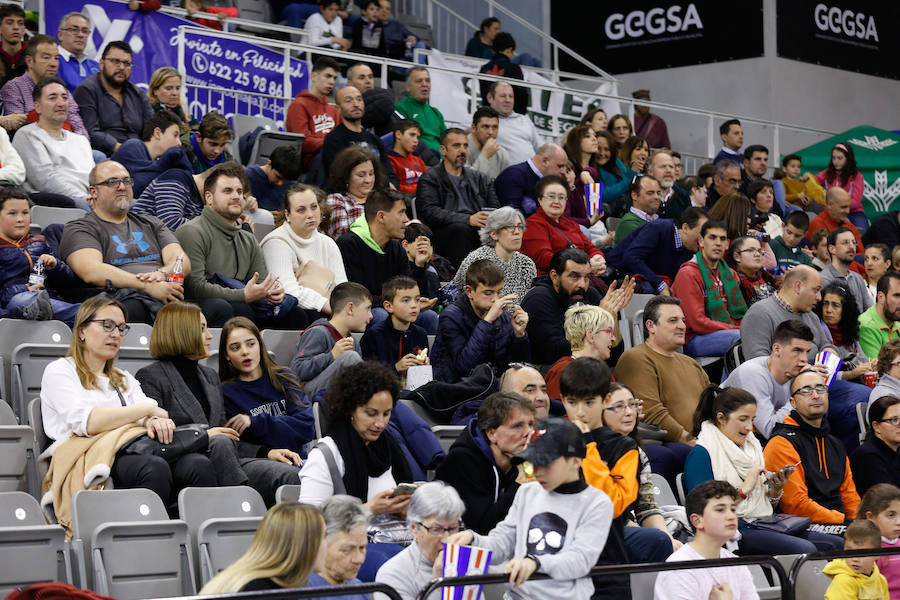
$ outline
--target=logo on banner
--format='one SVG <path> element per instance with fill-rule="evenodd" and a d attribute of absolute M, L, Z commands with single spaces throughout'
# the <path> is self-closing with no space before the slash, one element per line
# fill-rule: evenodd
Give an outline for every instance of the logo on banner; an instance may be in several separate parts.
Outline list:
<path fill-rule="evenodd" d="M 621 13 L 613 13 L 606 20 L 604 28 L 607 37 L 612 40 L 621 40 L 627 37 L 634 39 L 649 35 L 657 36 L 666 33 L 673 34 L 682 33 L 691 28 L 702 30 L 703 25 L 695 5 L 692 3 L 687 6 L 682 16 L 682 5 L 672 5 L 667 9 L 656 7 L 646 11 L 638 10 L 632 11 L 625 15 Z M 673 38 L 667 37 L 667 41 Z"/>
<path fill-rule="evenodd" d="M 874 17 L 852 11 L 834 6 L 830 7 L 824 4 L 817 4 L 814 10 L 814 17 L 815 23 L 819 30 L 836 34 L 850 38 L 856 38 L 861 40 L 879 42 L 879 38 Z"/>
<path fill-rule="evenodd" d="M 101 6 L 93 4 L 85 4 L 82 11 L 93 25 L 95 31 L 102 37 L 102 41 L 95 53 L 90 46 L 94 46 L 93 36 L 89 37 L 86 53 L 91 56 L 101 56 L 104 48 L 110 42 L 124 39 L 132 24 L 132 19 L 115 19 L 110 22 L 105 9 Z M 127 40 L 134 53 L 139 53 L 143 48 L 144 44 L 142 39 L 137 35 L 133 35 Z"/>
<path fill-rule="evenodd" d="M 881 141 L 875 136 L 865 136 L 865 140 L 860 140 L 857 138 L 853 138 L 849 140 L 850 143 L 875 151 L 879 151 L 898 143 L 896 140 L 890 139 Z"/>
<path fill-rule="evenodd" d="M 874 170 L 875 187 L 871 186 L 867 181 L 864 181 L 864 197 L 868 199 L 879 213 L 888 212 L 893 203 L 900 195 L 900 178 L 896 179 L 889 187 L 888 180 L 887 171 Z"/>

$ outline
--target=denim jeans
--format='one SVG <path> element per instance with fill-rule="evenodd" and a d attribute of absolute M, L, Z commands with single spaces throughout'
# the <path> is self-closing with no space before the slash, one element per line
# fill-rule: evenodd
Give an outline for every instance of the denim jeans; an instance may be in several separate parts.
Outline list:
<path fill-rule="evenodd" d="M 11 298 L 1 316 L 12 318 L 21 318 L 21 309 L 33 302 L 39 292 L 35 291 L 27 291 L 16 294 Z M 65 322 L 71 326 L 74 322 L 75 317 L 81 304 L 71 304 L 51 297 L 50 301 L 54 319 Z"/>
<path fill-rule="evenodd" d="M 723 356 L 735 341 L 740 338 L 740 329 L 728 329 L 726 330 L 720 330 L 705 334 L 693 336 L 684 346 L 683 350 L 685 354 L 692 357 L 713 356 Z"/>

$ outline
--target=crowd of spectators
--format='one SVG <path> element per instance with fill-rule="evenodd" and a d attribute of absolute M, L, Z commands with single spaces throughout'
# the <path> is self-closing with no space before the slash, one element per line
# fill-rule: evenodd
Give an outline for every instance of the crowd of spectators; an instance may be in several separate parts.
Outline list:
<path fill-rule="evenodd" d="M 849 144 L 835 144 L 827 170 L 802 176 L 798 156 L 789 154 L 772 180 L 766 146 L 745 144 L 738 119 L 721 124 L 722 149 L 709 165 L 685 174 L 663 119 L 637 104 L 634 121 L 593 107 L 559 141 L 544 141 L 527 115 L 529 91 L 525 83 L 482 81 L 482 100 L 466 129 L 448 125 L 431 100 L 431 74 L 422 64 L 391 73 L 406 81 L 402 100 L 375 86 L 371 65 L 315 57 L 308 86 L 287 106 L 285 129 L 305 135 L 302 145 L 276 148 L 264 164 L 244 167 L 228 151 L 235 133 L 221 112 L 193 115 L 182 102 L 182 76 L 170 66 L 156 70 L 146 93 L 131 81 L 133 49 L 124 41 L 106 43 L 96 61 L 84 53 L 92 23 L 81 12 L 65 15 L 56 35 L 22 39 L 21 8 L 0 5 L 3 116 L 0 131 L 0 314 L 6 318 L 64 320 L 74 329 L 69 355 L 46 368 L 41 393 L 45 430 L 62 454 L 81 452 L 105 438 L 115 450 L 106 457 L 116 487 L 149 487 L 171 506 L 182 486 L 252 485 L 271 506 L 278 485 L 300 483 L 300 502 L 321 507 L 321 513 L 289 504 L 271 510 L 246 556 L 214 578 L 204 593 L 381 580 L 413 598 L 441 568 L 440 541 L 490 548 L 520 585 L 536 570 L 567 582 L 531 582 L 519 588 L 527 597 L 590 596 L 592 565 L 732 556 L 720 547 L 740 529 L 737 554 L 800 553 L 843 547 L 844 525 L 878 516 L 885 484 L 898 485 L 900 434 L 900 273 L 894 269 L 900 222 L 894 211 L 869 224 L 861 205 L 862 178 Z M 323 0 L 315 10 L 294 1 L 278 10 L 294 26 L 305 21 L 311 45 L 407 59 L 419 40 L 391 16 L 391 0 L 365 0 L 353 16 L 347 2 Z M 481 72 L 519 80 L 531 57 L 515 54 L 515 40 L 490 17 L 468 43 L 467 54 L 489 60 Z M 166 442 L 179 425 L 202 425 L 210 444 L 172 463 L 118 450 L 142 432 Z M 113 366 L 125 334 L 135 321 L 152 324 L 151 365 L 132 375 Z M 313 557 L 285 572 L 259 570 L 252 563 L 293 527 Z M 420 414 L 404 403 L 424 366 L 431 380 L 416 395 L 435 421 L 465 426 L 446 454 Z M 681 524 L 652 498 L 651 472 L 674 483 L 681 472 L 688 495 Z M 262 329 L 295 331 L 298 344 L 289 365 L 274 364 L 263 342 Z M 31 232 L 31 204 L 85 209 L 82 217 Z M 809 518 L 810 526 L 788 536 L 760 526 L 778 512 Z M 752 587 L 739 569 L 727 579 L 698 578 L 701 598 L 716 586 Z M 693 597 L 680 572 L 661 576 L 671 598 Z M 632 302 L 642 303 L 637 330 L 619 331 L 620 313 Z M 629 585 L 614 575 L 596 586 L 594 597 L 614 597 Z M 217 370 L 207 366 L 212 327 L 222 328 Z M 867 403 L 868 438 L 861 445 L 856 410 Z M 835 373 L 817 355 L 827 349 L 842 359 Z M 321 411 L 324 435 L 315 446 L 313 407 Z M 733 527 L 716 524 L 709 510 L 733 514 Z M 884 567 L 891 589 L 900 588 L 900 573 Z M 600 205 L 591 205 L 589 188 L 602 182 Z M 438 481 L 410 488 L 433 471 Z"/>

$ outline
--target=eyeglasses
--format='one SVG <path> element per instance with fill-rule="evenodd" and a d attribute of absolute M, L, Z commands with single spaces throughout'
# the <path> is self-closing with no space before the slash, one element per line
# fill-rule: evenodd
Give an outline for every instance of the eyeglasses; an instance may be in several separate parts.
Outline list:
<path fill-rule="evenodd" d="M 107 61 L 111 63 L 116 66 L 121 66 L 129 69 L 133 65 L 132 61 L 113 58 L 101 59 Z"/>
<path fill-rule="evenodd" d="M 126 335 L 130 330 L 130 326 L 125 323 L 116 323 L 111 319 L 93 319 L 87 322 L 90 323 L 95 322 L 100 323 L 104 331 L 111 334 L 116 328 L 122 336 Z"/>
<path fill-rule="evenodd" d="M 793 392 L 793 395 L 798 396 L 810 396 L 814 391 L 819 395 L 828 395 L 828 387 L 822 384 L 818 384 L 814 386 L 806 386 L 799 388 Z"/>
<path fill-rule="evenodd" d="M 594 333 L 603 333 L 612 334 L 614 330 L 613 328 L 601 328 L 603 329 L 599 329 Z"/>
<path fill-rule="evenodd" d="M 513 232 L 524 232 L 525 228 L 525 224 L 518 224 L 516 225 L 512 225 L 501 227 L 502 230 L 505 230 Z"/>
<path fill-rule="evenodd" d="M 889 418 L 876 421 L 882 423 L 887 423 L 893 426 L 897 426 L 900 425 L 900 416 L 896 416 Z"/>
<path fill-rule="evenodd" d="M 88 28 L 69 27 L 59 30 L 61 31 L 68 32 L 73 34 L 77 34 L 79 33 L 85 35 L 90 35 L 92 29 Z"/>
<path fill-rule="evenodd" d="M 108 179 L 104 181 L 95 183 L 94 186 L 103 186 L 113 188 L 118 188 L 120 184 L 126 187 L 131 187 L 134 182 L 133 178 L 127 177 L 129 178 L 114 178 Z"/>
<path fill-rule="evenodd" d="M 427 526 L 421 522 L 416 523 L 431 535 L 437 537 L 443 537 L 452 534 L 458 533 L 463 527 L 463 523 L 459 522 L 454 526 L 449 527 L 433 526 Z"/>
<path fill-rule="evenodd" d="M 749 252 L 754 254 L 752 255 L 762 255 L 762 252 L 763 253 L 761 248 L 749 248 L 738 251 L 738 253 L 745 253 Z"/>
<path fill-rule="evenodd" d="M 634 412 L 638 412 L 642 408 L 643 402 L 636 399 L 632 401 L 627 403 L 618 403 L 612 406 L 604 408 L 606 410 L 617 414 L 621 414 L 627 409 Z"/>
<path fill-rule="evenodd" d="M 559 200 L 563 201 L 567 200 L 568 196 L 564 194 L 545 194 L 541 197 L 552 201 L 555 200 Z"/>
<path fill-rule="evenodd" d="M 895 361 L 897 362 L 892 362 L 891 361 L 890 366 L 895 367 L 900 366 L 900 361 Z"/>

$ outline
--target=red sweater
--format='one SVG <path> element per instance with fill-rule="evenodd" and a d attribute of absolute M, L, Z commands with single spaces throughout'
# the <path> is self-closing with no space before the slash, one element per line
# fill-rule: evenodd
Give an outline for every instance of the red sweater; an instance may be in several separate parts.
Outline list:
<path fill-rule="evenodd" d="M 327 97 L 320 99 L 305 89 L 293 99 L 288 109 L 285 124 L 286 131 L 300 133 L 306 135 L 302 147 L 302 153 L 304 157 L 304 162 L 310 161 L 321 150 L 326 134 L 333 130 L 341 121 L 340 112 L 336 106 L 329 104 Z"/>
<path fill-rule="evenodd" d="M 695 260 L 691 259 L 680 267 L 671 288 L 672 295 L 681 300 L 686 323 L 686 339 L 720 330 L 739 329 L 740 325 L 733 325 L 711 319 L 708 315 L 706 309 L 706 294 L 705 287 L 699 266 Z M 735 274 L 735 278 L 739 277 Z"/>
<path fill-rule="evenodd" d="M 402 156 L 391 150 L 388 157 L 397 176 L 399 183 L 398 191 L 405 193 L 415 194 L 417 191 L 417 186 L 419 178 L 426 169 L 426 165 L 422 159 L 412 154 L 406 156 Z"/>
<path fill-rule="evenodd" d="M 587 253 L 589 257 L 602 254 L 583 233 L 577 223 L 565 217 L 560 217 L 558 222 L 551 221 L 539 206 L 537 211 L 526 219 L 526 230 L 523 237 L 521 252 L 531 258 L 535 263 L 538 275 L 544 275 L 548 273 L 551 259 L 556 252 L 567 247 L 571 244 Z"/>

